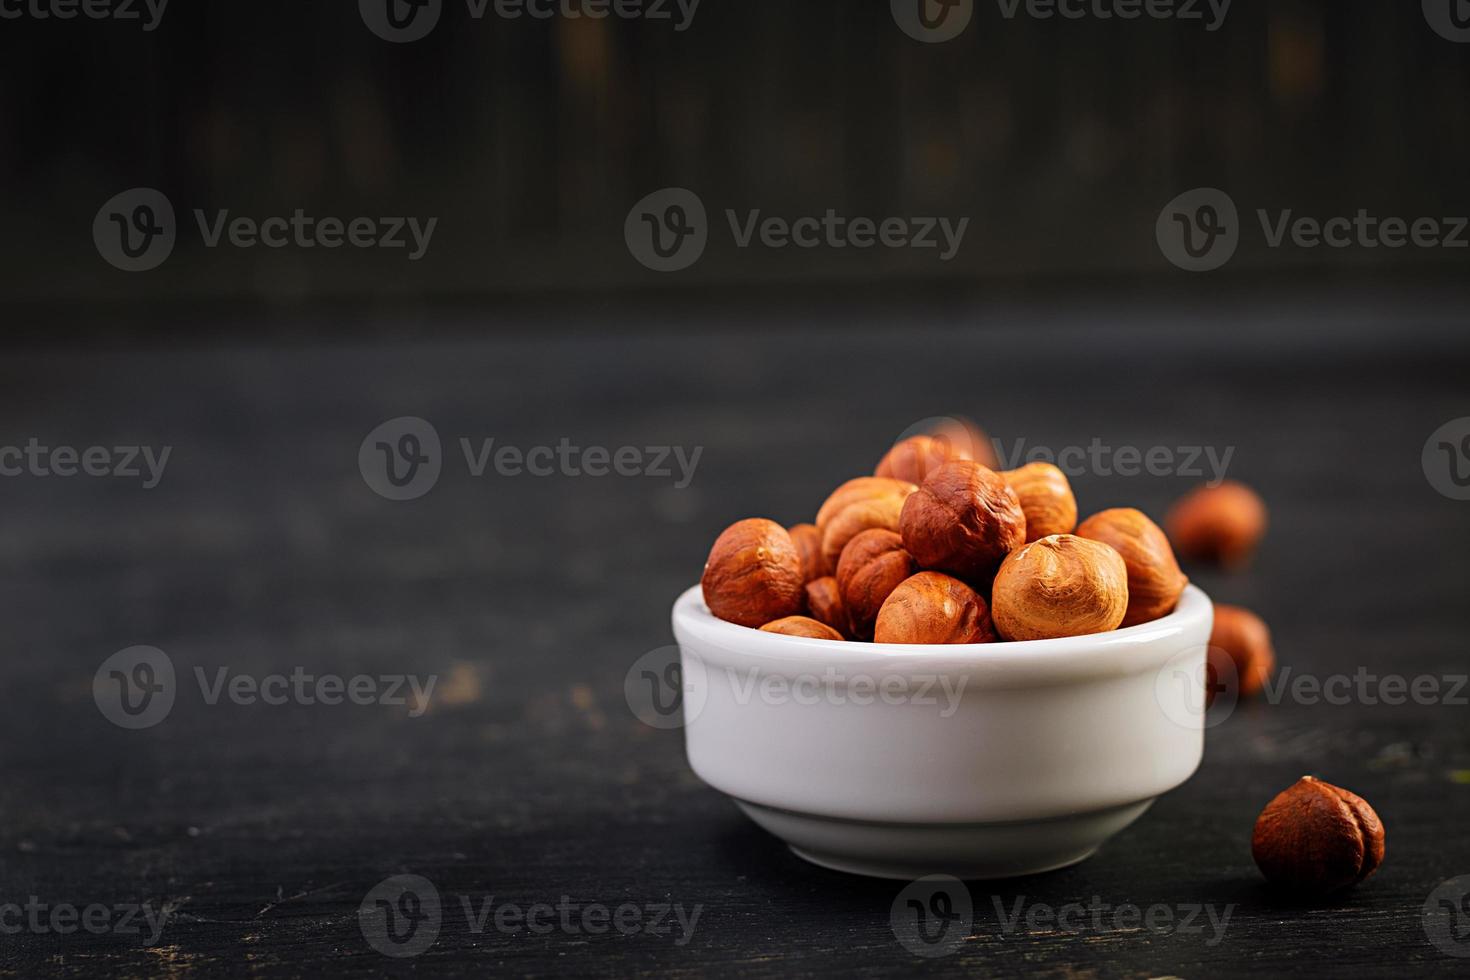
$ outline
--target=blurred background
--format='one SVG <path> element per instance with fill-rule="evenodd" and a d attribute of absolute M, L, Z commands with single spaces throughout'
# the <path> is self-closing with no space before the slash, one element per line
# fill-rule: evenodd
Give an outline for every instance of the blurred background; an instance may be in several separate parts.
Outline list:
<path fill-rule="evenodd" d="M 429 33 L 405 44 L 386 41 L 367 26 L 371 6 L 260 0 L 167 5 L 158 19 L 138 0 L 135 20 L 34 17 L 40 0 L 7 0 L 21 15 L 0 20 L 0 292 L 21 328 L 50 312 L 88 310 L 112 319 L 182 316 L 172 328 L 197 338 L 243 309 L 464 305 L 492 314 L 503 304 L 721 294 L 750 300 L 762 289 L 979 295 L 1140 286 L 1216 291 L 1287 282 L 1459 284 L 1470 249 L 1267 246 L 1254 212 L 1415 218 L 1470 214 L 1470 47 L 1437 34 L 1421 4 L 1342 0 L 1236 0 L 1222 18 L 1202 0 L 1189 11 L 1201 19 L 1040 18 L 985 0 L 954 40 L 922 44 L 901 31 L 887 2 L 703 0 L 690 15 L 670 0 L 659 18 L 506 18 L 462 0 L 445 0 Z M 832 209 L 843 215 L 968 217 L 963 247 L 947 262 L 928 249 L 736 248 L 724 211 L 793 218 Z M 430 249 L 413 262 L 402 248 L 205 248 L 192 211 L 260 219 L 302 209 L 311 217 L 438 217 Z M 1239 206 L 1244 235 L 1230 264 L 1207 275 L 1183 273 L 1163 257 L 1154 224 L 1168 201 L 1193 187 L 1219 187 Z M 710 242 L 701 260 L 679 273 L 652 272 L 629 256 L 622 225 L 634 201 L 669 185 L 693 190 L 709 210 Z M 132 187 L 154 187 L 172 201 L 180 227 L 173 255 L 149 273 L 125 273 L 101 261 L 89 230 L 103 202 Z M 434 325 L 403 319 L 391 329 L 413 333 Z"/>

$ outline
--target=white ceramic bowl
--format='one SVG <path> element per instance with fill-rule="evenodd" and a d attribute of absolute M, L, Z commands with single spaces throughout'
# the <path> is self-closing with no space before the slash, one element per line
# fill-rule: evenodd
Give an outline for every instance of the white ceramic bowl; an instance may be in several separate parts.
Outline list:
<path fill-rule="evenodd" d="M 744 812 L 806 860 L 850 873 L 909 879 L 940 872 L 963 878 L 997 878 L 1042 872 L 1079 862 L 1140 816 L 1159 795 L 1183 783 L 1198 768 L 1203 746 L 1203 671 L 1214 611 L 1207 595 L 1190 585 L 1174 613 L 1157 621 L 1104 634 L 1042 641 L 940 646 L 837 642 L 767 633 L 718 620 L 708 611 L 697 586 L 680 595 L 672 611 L 683 671 L 686 745 L 692 769 L 708 784 L 732 797 Z"/>

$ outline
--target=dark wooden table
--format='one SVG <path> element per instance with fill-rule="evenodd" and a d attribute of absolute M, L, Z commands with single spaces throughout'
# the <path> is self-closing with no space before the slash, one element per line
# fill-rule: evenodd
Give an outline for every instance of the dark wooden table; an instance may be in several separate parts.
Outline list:
<path fill-rule="evenodd" d="M 1230 474 L 1257 484 L 1272 506 L 1272 532 L 1252 571 L 1232 576 L 1189 570 L 1213 597 L 1256 607 L 1274 627 L 1281 663 L 1299 673 L 1451 677 L 1468 672 L 1470 505 L 1436 493 L 1420 465 L 1424 442 L 1441 423 L 1470 414 L 1470 337 L 1463 307 L 1405 293 L 1228 304 L 956 308 L 925 316 L 871 310 L 653 315 L 583 314 L 553 328 L 529 314 L 509 324 L 457 314 L 442 319 L 451 339 L 413 343 L 300 341 L 276 321 L 273 340 L 102 350 L 33 347 L 0 362 L 0 445 L 173 447 L 157 487 L 120 477 L 0 478 L 5 641 L 0 889 L 0 974 L 13 976 L 674 975 L 930 974 L 1153 977 L 1463 975 L 1470 962 L 1431 942 L 1424 911 L 1436 885 L 1470 871 L 1470 710 L 1463 704 L 1249 703 L 1210 733 L 1201 771 L 1081 867 L 1021 880 L 971 884 L 974 929 L 951 955 L 924 961 L 903 948 L 889 923 L 900 884 L 845 876 L 803 864 L 689 772 L 680 734 L 646 728 L 624 704 L 623 675 L 641 654 L 671 642 L 667 613 L 720 527 L 749 514 L 803 520 L 837 481 L 868 469 L 894 435 L 922 416 L 963 411 L 1010 444 L 1235 447 Z M 1357 790 L 1374 804 L 1388 827 L 1388 859 L 1377 877 L 1336 901 L 1295 905 L 1266 890 L 1249 856 L 1251 823 L 1267 799 L 1306 772 Z M 458 449 L 460 437 L 517 445 L 704 447 L 690 487 L 663 477 L 471 476 Z M 427 713 L 396 705 L 208 702 L 194 677 L 228 675 L 437 675 Z M 392 503 L 371 491 L 358 470 L 359 443 L 381 421 L 408 414 L 431 420 L 445 444 L 439 483 L 421 499 Z M 164 650 L 177 671 L 177 700 L 158 725 L 127 731 L 106 720 L 93 697 L 93 674 L 112 653 L 141 643 Z M 390 959 L 364 939 L 358 907 L 381 880 L 406 873 L 429 879 L 443 901 L 438 939 L 417 957 Z M 1028 929 L 1023 911 L 1081 906 L 1231 910 L 1224 933 L 1119 926 L 1111 911 Z M 1194 478 L 1086 474 L 1074 478 L 1084 511 L 1133 502 L 1158 515 Z M 472 932 L 461 902 L 473 909 L 568 905 L 544 934 L 514 923 Z M 626 905 L 639 931 L 589 931 Z M 699 914 L 687 936 L 672 915 L 649 929 L 661 905 Z M 53 927 L 92 907 L 96 929 L 59 933 Z M 157 938 L 133 905 L 164 917 Z M 42 902 L 40 926 L 16 917 Z"/>

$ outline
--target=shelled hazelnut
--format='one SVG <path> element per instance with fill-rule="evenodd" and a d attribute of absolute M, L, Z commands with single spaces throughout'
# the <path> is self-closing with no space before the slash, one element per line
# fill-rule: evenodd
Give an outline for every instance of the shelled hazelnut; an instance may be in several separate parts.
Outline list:
<path fill-rule="evenodd" d="M 736 522 L 720 534 L 711 550 L 700 582 L 706 604 L 715 616 L 740 625 L 758 627 L 775 619 L 797 614 L 801 611 L 805 596 L 799 555 L 789 533 L 780 525 L 767 519 L 753 518 Z"/>
<path fill-rule="evenodd" d="M 788 531 L 796 548 L 801 562 L 803 579 L 808 582 L 832 573 L 821 551 L 821 533 L 814 524 L 801 523 L 791 526 Z"/>
<path fill-rule="evenodd" d="M 1027 545 L 1007 556 L 996 576 L 992 594 L 992 613 L 998 633 L 1008 640 L 1028 640 L 1078 636 L 1115 630 L 1123 620 L 1128 604 L 1127 569 L 1121 556 L 1108 545 L 1071 535 L 1053 535 Z"/>
<path fill-rule="evenodd" d="M 1265 685 L 1274 671 L 1276 662 L 1270 631 L 1264 621 L 1247 609 L 1234 605 L 1217 604 L 1214 609 L 1214 622 L 1207 655 L 1207 669 L 1210 680 L 1208 694 L 1211 701 L 1222 678 L 1234 677 L 1238 695 L 1243 698 L 1255 696 Z"/>
<path fill-rule="evenodd" d="M 789 616 L 767 623 L 760 627 L 761 631 L 820 639 L 837 640 L 844 639 L 839 632 L 827 625 L 806 616 Z"/>
<path fill-rule="evenodd" d="M 1028 543 L 1053 534 L 1072 533 L 1076 528 L 1078 509 L 1075 497 L 1065 474 L 1052 463 L 1034 462 L 1014 470 L 1004 471 L 999 474 L 1016 494 L 1026 518 L 1026 539 Z"/>
<path fill-rule="evenodd" d="M 1121 555 L 1127 569 L 1129 606 L 1120 626 L 1126 627 L 1155 620 L 1173 612 L 1188 581 L 1180 569 L 1165 533 L 1142 512 L 1131 508 L 1113 508 L 1091 516 L 1076 529 L 1077 536 L 1108 544 Z"/>
<path fill-rule="evenodd" d="M 1252 837 L 1252 854 L 1259 869 L 1270 882 L 1289 891 L 1317 895 L 1329 894 L 1361 883 L 1378 869 L 1385 857 L 1385 829 L 1373 808 L 1360 796 L 1307 775 L 1274 798 L 1257 817 Z"/>
<path fill-rule="evenodd" d="M 826 566 L 834 570 L 846 544 L 863 531 L 878 528 L 896 531 L 905 500 L 917 489 L 914 484 L 894 479 L 875 477 L 860 477 L 848 481 L 836 490 L 821 507 L 815 522 L 822 538 L 821 551 Z"/>
<path fill-rule="evenodd" d="M 875 469 L 875 476 L 900 479 L 917 485 L 921 483 L 931 471 L 952 460 L 973 458 L 968 448 L 946 438 L 927 435 L 915 435 L 898 442 L 886 453 Z"/>
<path fill-rule="evenodd" d="M 905 547 L 922 568 L 947 572 L 971 582 L 987 581 L 1009 553 L 1026 542 L 1026 518 L 1016 494 L 997 473 L 971 460 L 959 460 L 946 463 L 930 473 L 918 490 L 906 498 L 898 525 Z"/>
<path fill-rule="evenodd" d="M 807 582 L 805 588 L 808 611 L 813 618 L 837 631 L 845 636 L 850 628 L 847 613 L 842 601 L 835 576 L 829 575 Z"/>
<path fill-rule="evenodd" d="M 1165 517 L 1165 528 L 1179 555 L 1186 559 L 1217 563 L 1229 568 L 1245 565 L 1253 555 L 1266 529 L 1267 511 L 1264 503 L 1254 490 L 1239 482 L 1226 481 L 1214 486 L 1201 486 L 1180 499 Z"/>
<path fill-rule="evenodd" d="M 858 534 L 845 548 L 837 565 L 836 579 L 843 604 L 846 609 L 851 634 L 859 639 L 872 640 L 875 622 L 884 602 L 899 584 L 919 570 L 915 560 L 906 552 L 900 535 L 884 529 L 870 529 Z"/>
<path fill-rule="evenodd" d="M 874 640 L 879 643 L 936 644 L 982 643 L 995 641 L 996 635 L 986 600 L 963 582 L 939 572 L 923 571 L 901 582 L 884 601 L 876 621 Z"/>

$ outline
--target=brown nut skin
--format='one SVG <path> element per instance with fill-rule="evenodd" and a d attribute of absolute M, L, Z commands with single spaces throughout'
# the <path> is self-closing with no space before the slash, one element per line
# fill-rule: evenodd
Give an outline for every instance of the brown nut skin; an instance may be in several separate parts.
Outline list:
<path fill-rule="evenodd" d="M 1259 869 L 1272 884 L 1302 894 L 1325 895 L 1356 885 L 1374 873 L 1382 863 L 1385 852 L 1385 829 L 1372 807 L 1360 797 L 1340 787 L 1307 776 L 1276 796 L 1262 811 L 1255 824 L 1252 840 L 1252 854 Z"/>
<path fill-rule="evenodd" d="M 1235 686 L 1239 697 L 1252 697 L 1261 691 L 1274 672 L 1276 661 L 1269 627 L 1258 616 L 1243 607 L 1216 604 L 1214 611 L 1214 623 L 1207 653 L 1208 699 L 1212 704 L 1218 685 Z"/>
<path fill-rule="evenodd" d="M 874 639 L 877 643 L 946 644 L 994 642 L 997 638 L 986 600 L 964 583 L 940 572 L 924 571 L 911 576 L 898 585 L 883 603 L 876 621 Z"/>
<path fill-rule="evenodd" d="M 1034 462 L 1014 470 L 1004 471 L 999 474 L 1016 494 L 1026 518 L 1027 543 L 1054 534 L 1072 533 L 1077 525 L 1078 507 L 1068 479 L 1057 466 L 1043 462 Z"/>
<path fill-rule="evenodd" d="M 821 534 L 814 524 L 802 523 L 793 526 L 788 529 L 801 561 L 803 578 L 807 582 L 831 574 L 831 568 L 822 555 L 821 546 Z"/>
<path fill-rule="evenodd" d="M 917 489 L 916 485 L 905 481 L 879 477 L 864 476 L 851 479 L 845 482 L 830 494 L 817 513 L 815 522 L 820 532 L 825 532 L 827 526 L 840 511 L 857 502 L 886 496 L 897 495 L 905 497 Z"/>
<path fill-rule="evenodd" d="M 870 529 L 859 534 L 847 545 L 837 565 L 836 579 L 843 604 L 847 610 L 850 635 L 861 640 L 872 640 L 876 620 L 884 602 L 897 586 L 919 570 L 912 557 L 905 551 L 899 534 L 883 529 Z"/>
<path fill-rule="evenodd" d="M 856 501 L 844 507 L 831 518 L 824 528 L 821 545 L 822 560 L 834 569 L 847 544 L 860 533 L 874 528 L 897 532 L 906 494 L 890 494 Z"/>
<path fill-rule="evenodd" d="M 829 575 L 807 582 L 805 586 L 807 609 L 811 617 L 832 628 L 846 637 L 849 626 L 848 616 L 840 594 L 835 576 Z"/>
<path fill-rule="evenodd" d="M 947 442 L 963 450 L 966 458 L 970 458 L 993 470 L 1000 470 L 1000 464 L 993 441 L 986 432 L 972 421 L 963 417 L 943 417 L 934 420 L 927 432 L 935 438 Z"/>
<path fill-rule="evenodd" d="M 915 435 L 902 440 L 894 445 L 879 462 L 875 470 L 875 476 L 900 479 L 917 485 L 921 483 L 931 471 L 954 459 L 973 459 L 972 454 L 965 446 L 947 438 L 928 435 Z"/>
<path fill-rule="evenodd" d="M 1197 488 L 1175 503 L 1166 516 L 1164 525 L 1177 553 L 1185 559 L 1216 563 L 1231 568 L 1244 566 L 1253 555 L 1265 531 L 1268 519 L 1265 504 L 1254 490 L 1238 482 L 1226 481 L 1218 485 Z"/>
<path fill-rule="evenodd" d="M 837 631 L 829 626 L 809 617 L 797 615 L 785 617 L 768 623 L 760 627 L 760 631 L 828 640 L 842 640 L 843 636 Z"/>
<path fill-rule="evenodd" d="M 961 460 L 947 463 L 932 472 L 918 490 L 906 499 L 898 525 L 906 548 L 923 568 L 944 571 L 971 582 L 987 582 L 1006 555 L 1026 543 L 1026 518 L 1016 494 L 997 473 L 973 461 Z"/>
<path fill-rule="evenodd" d="M 1128 606 L 1127 571 L 1121 556 L 1108 545 L 1071 535 L 1054 535 L 1026 545 L 1006 558 L 996 576 L 992 594 L 992 613 L 998 633 L 1007 640 L 1015 641 L 1076 636 L 1107 632 L 1119 627 Z"/>
<path fill-rule="evenodd" d="M 1180 569 L 1166 535 L 1156 524 L 1140 511 L 1130 508 L 1116 508 L 1103 511 L 1088 518 L 1075 530 L 1078 536 L 1110 545 L 1121 555 L 1127 568 L 1129 599 L 1128 608 L 1121 626 L 1125 627 L 1153 621 L 1174 611 L 1188 579 Z"/>
<path fill-rule="evenodd" d="M 720 534 L 710 552 L 701 580 L 703 597 L 712 614 L 721 619 L 755 629 L 770 621 L 801 612 L 805 596 L 799 555 L 789 533 L 780 525 L 767 519 L 753 518 L 736 522 Z"/>

